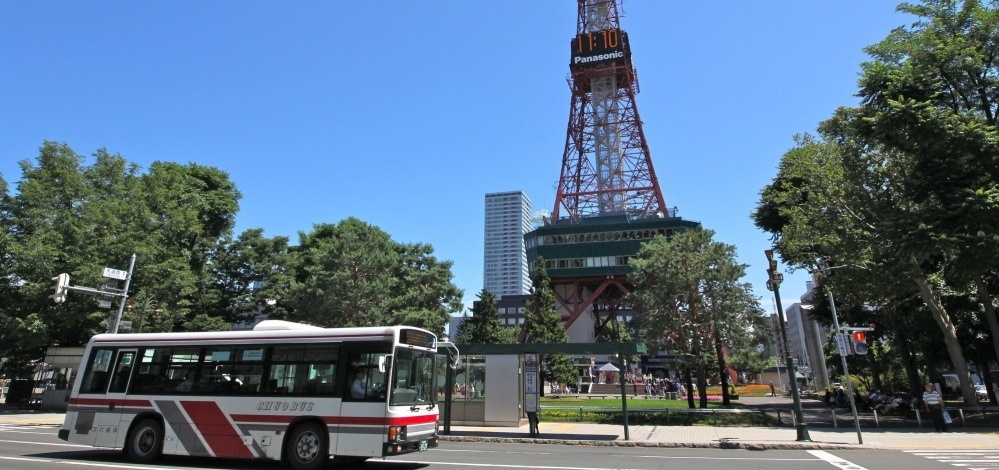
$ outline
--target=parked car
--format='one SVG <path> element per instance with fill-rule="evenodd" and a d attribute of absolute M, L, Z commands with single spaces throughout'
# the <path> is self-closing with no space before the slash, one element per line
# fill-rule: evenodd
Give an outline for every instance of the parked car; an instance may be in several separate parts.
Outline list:
<path fill-rule="evenodd" d="M 988 401 L 988 395 L 986 387 L 984 384 L 974 385 L 979 401 Z"/>

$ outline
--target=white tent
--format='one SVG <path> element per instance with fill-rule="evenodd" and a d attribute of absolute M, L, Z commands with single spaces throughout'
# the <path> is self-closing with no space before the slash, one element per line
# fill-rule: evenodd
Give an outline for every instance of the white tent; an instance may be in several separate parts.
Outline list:
<path fill-rule="evenodd" d="M 610 363 L 607 363 L 598 368 L 598 371 L 607 372 L 616 372 L 620 370 L 617 367 Z"/>

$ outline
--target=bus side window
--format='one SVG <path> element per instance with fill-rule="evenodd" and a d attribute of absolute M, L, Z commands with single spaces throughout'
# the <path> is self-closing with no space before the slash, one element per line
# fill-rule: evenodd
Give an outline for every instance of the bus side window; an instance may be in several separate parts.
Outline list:
<path fill-rule="evenodd" d="M 91 358 L 87 365 L 83 380 L 81 384 L 80 393 L 104 393 L 107 389 L 110 368 L 112 359 L 115 351 L 112 349 L 97 349 L 92 353 Z"/>
<path fill-rule="evenodd" d="M 135 355 L 135 351 L 124 351 L 119 354 L 118 363 L 117 361 L 116 370 L 109 393 L 125 393 L 128 385 L 132 370 Z"/>

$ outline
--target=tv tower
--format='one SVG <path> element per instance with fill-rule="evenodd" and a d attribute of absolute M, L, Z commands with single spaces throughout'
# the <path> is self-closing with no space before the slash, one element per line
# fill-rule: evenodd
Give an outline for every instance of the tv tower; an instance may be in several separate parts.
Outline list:
<path fill-rule="evenodd" d="M 525 235 L 528 260 L 533 271 L 542 257 L 571 342 L 592 342 L 599 338 L 614 340 L 620 334 L 620 321 L 628 319 L 632 314 L 623 303 L 623 297 L 633 289 L 628 277 L 628 259 L 638 253 L 643 243 L 657 236 L 671 237 L 677 231 L 699 228 L 701 224 L 677 218 L 675 211 L 667 208 L 653 165 L 635 99 L 639 90 L 627 33 L 621 29 L 618 0 L 579 0 L 576 33 L 570 42 L 570 71 L 571 107 L 559 182 L 552 216 L 545 225 Z"/>
<path fill-rule="evenodd" d="M 571 41 L 570 79 L 569 84 L 572 92 L 571 109 L 557 195 L 553 212 L 553 219 L 559 219 L 564 208 L 566 217 L 575 221 L 585 217 L 627 214 L 637 218 L 658 217 L 669 215 L 654 169 L 635 100 L 638 86 L 627 33 L 621 30 L 616 0 L 578 0 L 577 34 Z"/>

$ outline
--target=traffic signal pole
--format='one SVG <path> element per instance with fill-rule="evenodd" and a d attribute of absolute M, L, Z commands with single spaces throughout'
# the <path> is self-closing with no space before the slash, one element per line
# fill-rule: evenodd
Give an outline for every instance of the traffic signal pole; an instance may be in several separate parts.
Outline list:
<path fill-rule="evenodd" d="M 133 270 L 136 259 L 136 255 L 134 253 L 131 257 L 127 277 L 126 275 L 125 284 L 119 302 L 118 310 L 109 328 L 108 333 L 117 334 L 123 312 L 128 296 L 128 291 L 132 277 Z"/>
<path fill-rule="evenodd" d="M 848 368 L 846 355 L 840 354 L 843 369 L 847 386 L 847 390 L 848 394 L 858 439 L 858 444 L 863 444 L 862 436 L 853 390 L 851 378 Z M 832 292 L 828 290 L 827 295 L 832 313 L 835 335 L 841 336 L 840 328 L 834 298 Z M 841 339 L 841 341 L 845 341 L 849 339 Z"/>

